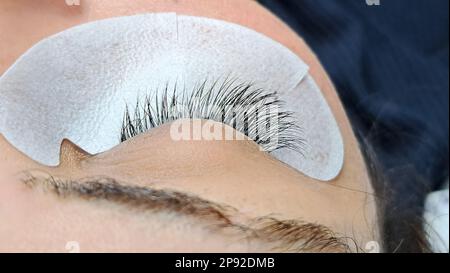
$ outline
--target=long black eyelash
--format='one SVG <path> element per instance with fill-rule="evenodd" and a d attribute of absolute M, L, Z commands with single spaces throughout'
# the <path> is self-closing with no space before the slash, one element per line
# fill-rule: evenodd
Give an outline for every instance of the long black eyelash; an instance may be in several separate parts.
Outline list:
<path fill-rule="evenodd" d="M 278 149 L 287 148 L 301 152 L 305 141 L 301 136 L 301 129 L 296 123 L 292 112 L 280 110 L 283 103 L 278 97 L 276 92 L 266 92 L 258 88 L 253 88 L 253 84 L 237 84 L 235 80 L 226 79 L 219 84 L 216 80 L 209 88 L 206 81 L 187 95 L 185 90 L 178 92 L 176 86 L 170 91 L 167 85 L 161 94 L 151 98 L 147 96 L 142 100 L 137 100 L 132 113 L 127 104 L 123 120 L 120 137 L 121 142 L 145 132 L 162 124 L 183 118 L 212 120 L 226 124 L 251 138 L 265 150 L 270 152 Z M 277 118 L 277 127 L 267 126 L 267 120 Z M 262 133 L 257 131 L 262 121 L 265 126 L 270 128 Z M 278 139 L 275 147 L 270 140 L 276 138 Z M 279 111 L 270 111 L 275 108 Z"/>

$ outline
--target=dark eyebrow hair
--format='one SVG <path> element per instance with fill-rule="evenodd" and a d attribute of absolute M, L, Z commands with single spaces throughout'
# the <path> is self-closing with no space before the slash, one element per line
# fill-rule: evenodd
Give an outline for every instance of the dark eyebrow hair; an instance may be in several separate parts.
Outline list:
<path fill-rule="evenodd" d="M 209 201 L 194 195 L 168 189 L 154 189 L 149 187 L 130 185 L 120 183 L 113 178 L 105 177 L 86 178 L 76 181 L 59 179 L 52 176 L 39 177 L 27 174 L 21 181 L 30 188 L 39 188 L 63 198 L 77 197 L 88 201 L 93 200 L 102 200 L 110 202 L 143 212 L 174 212 L 181 215 L 207 221 L 212 224 L 212 229 L 233 228 L 245 235 L 245 239 L 253 239 L 267 243 L 271 246 L 270 250 L 281 252 L 351 252 L 352 248 L 347 243 L 347 239 L 354 243 L 356 251 L 360 250 L 352 238 L 344 237 L 338 237 L 328 228 L 322 225 L 304 222 L 299 220 L 280 220 L 274 217 L 267 216 L 251 219 L 245 224 L 234 221 L 232 216 L 239 211 L 231 206 Z"/>

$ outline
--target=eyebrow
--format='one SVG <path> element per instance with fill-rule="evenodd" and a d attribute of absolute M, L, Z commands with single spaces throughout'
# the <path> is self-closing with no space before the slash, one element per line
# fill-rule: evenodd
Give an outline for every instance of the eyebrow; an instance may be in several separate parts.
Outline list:
<path fill-rule="evenodd" d="M 194 195 L 168 189 L 154 189 L 150 187 L 138 186 L 121 183 L 112 178 L 106 177 L 85 178 L 76 181 L 60 179 L 52 176 L 39 177 L 27 174 L 21 181 L 27 186 L 34 189 L 38 188 L 62 198 L 69 198 L 74 197 L 89 201 L 98 200 L 103 200 L 143 212 L 174 212 L 183 216 L 193 217 L 211 223 L 213 227 L 221 229 L 226 228 L 233 228 L 245 235 L 246 239 L 254 239 L 271 245 L 271 251 L 284 252 L 352 252 L 351 248 L 347 241 L 354 243 L 356 251 L 360 250 L 352 238 L 336 236 L 329 228 L 322 225 L 296 220 L 280 220 L 274 217 L 266 216 L 251 219 L 248 223 L 240 223 L 233 220 L 233 216 L 239 211 L 231 206 L 210 201 Z"/>

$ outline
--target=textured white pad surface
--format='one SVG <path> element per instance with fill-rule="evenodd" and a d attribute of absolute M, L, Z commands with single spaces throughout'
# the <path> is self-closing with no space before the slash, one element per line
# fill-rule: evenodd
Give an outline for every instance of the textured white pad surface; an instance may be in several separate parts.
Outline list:
<path fill-rule="evenodd" d="M 343 163 L 343 141 L 336 122 L 320 91 L 308 73 L 308 67 L 299 57 L 280 44 L 254 31 L 238 25 L 218 20 L 187 16 L 178 16 L 174 13 L 157 13 L 101 20 L 71 28 L 41 41 L 26 52 L 0 79 L 0 132 L 17 148 L 32 158 L 45 164 L 57 165 L 60 144 L 63 138 L 68 138 L 90 153 L 103 152 L 120 143 L 120 130 L 126 103 L 134 104 L 137 99 L 169 84 L 181 84 L 187 91 L 206 79 L 214 80 L 226 77 L 239 79 L 269 91 L 278 91 L 281 99 L 287 102 L 287 110 L 295 111 L 304 133 L 306 148 L 304 155 L 286 150 L 281 150 L 274 153 L 276 157 L 309 176 L 321 180 L 331 180 L 339 174 Z"/>

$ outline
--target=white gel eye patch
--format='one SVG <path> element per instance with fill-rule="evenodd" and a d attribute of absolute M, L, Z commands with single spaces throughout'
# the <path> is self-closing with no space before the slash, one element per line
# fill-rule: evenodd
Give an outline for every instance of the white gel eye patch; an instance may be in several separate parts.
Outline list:
<path fill-rule="evenodd" d="M 41 41 L 25 53 L 0 79 L 0 132 L 17 148 L 35 160 L 48 165 L 58 165 L 60 143 L 66 137 L 90 153 L 103 152 L 120 143 L 120 131 L 126 104 L 135 104 L 138 98 L 171 83 L 180 83 L 185 90 L 191 90 L 200 82 L 228 77 L 242 80 L 269 91 L 278 91 L 281 100 L 286 102 L 285 110 L 294 111 L 302 129 L 305 146 L 302 154 L 286 149 L 274 151 L 274 156 L 312 178 L 323 180 L 331 180 L 339 174 L 343 163 L 343 143 L 338 127 L 330 109 L 315 82 L 308 74 L 308 67 L 299 57 L 280 44 L 254 31 L 238 25 L 218 20 L 187 16 L 178 16 L 174 13 L 157 13 L 115 18 L 93 22 L 69 29 Z"/>

